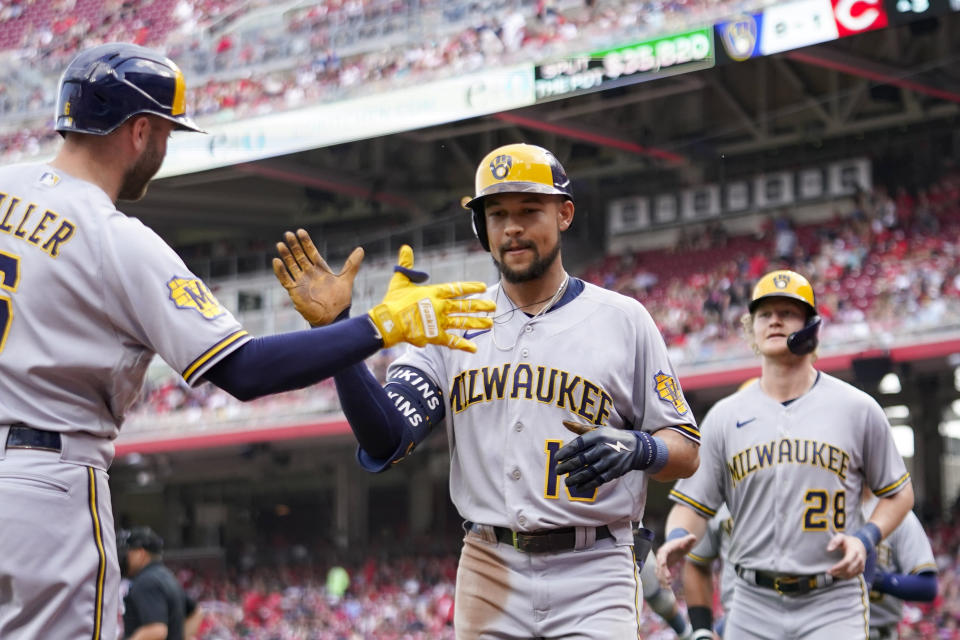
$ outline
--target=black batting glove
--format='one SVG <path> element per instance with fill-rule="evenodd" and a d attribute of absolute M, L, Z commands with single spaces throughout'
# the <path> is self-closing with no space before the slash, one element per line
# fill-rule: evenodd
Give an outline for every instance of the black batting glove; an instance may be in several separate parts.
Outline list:
<path fill-rule="evenodd" d="M 623 475 L 629 471 L 646 469 L 656 460 L 657 444 L 649 434 L 643 432 L 624 430 L 603 426 L 591 430 L 565 444 L 556 454 L 558 463 L 556 470 L 558 474 L 569 474 L 564 482 L 570 488 L 588 491 Z M 571 425 L 566 425 L 572 431 Z"/>

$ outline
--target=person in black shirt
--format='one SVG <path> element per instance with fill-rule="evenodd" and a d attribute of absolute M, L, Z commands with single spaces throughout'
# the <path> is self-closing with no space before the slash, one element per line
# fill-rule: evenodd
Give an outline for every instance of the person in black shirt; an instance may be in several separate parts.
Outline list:
<path fill-rule="evenodd" d="M 163 539 L 148 527 L 135 527 L 129 531 L 121 531 L 118 535 L 118 553 L 122 574 L 131 579 L 130 587 L 124 599 L 124 638 L 135 640 L 189 640 L 196 628 L 200 613 L 196 604 L 187 596 L 171 571 L 162 562 Z"/>

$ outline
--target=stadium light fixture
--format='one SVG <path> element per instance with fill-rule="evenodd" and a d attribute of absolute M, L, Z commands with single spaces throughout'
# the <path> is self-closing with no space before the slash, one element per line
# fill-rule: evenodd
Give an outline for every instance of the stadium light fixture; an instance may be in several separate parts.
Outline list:
<path fill-rule="evenodd" d="M 910 414 L 909 408 L 905 405 L 893 405 L 884 407 L 884 412 L 888 420 L 900 420 L 909 418 Z"/>
<path fill-rule="evenodd" d="M 948 420 L 940 423 L 938 430 L 941 436 L 956 439 L 960 439 L 960 420 Z"/>
<path fill-rule="evenodd" d="M 878 388 L 879 392 L 883 394 L 896 394 L 901 392 L 902 388 L 899 378 L 896 373 L 890 372 L 883 376 L 879 383 Z"/>

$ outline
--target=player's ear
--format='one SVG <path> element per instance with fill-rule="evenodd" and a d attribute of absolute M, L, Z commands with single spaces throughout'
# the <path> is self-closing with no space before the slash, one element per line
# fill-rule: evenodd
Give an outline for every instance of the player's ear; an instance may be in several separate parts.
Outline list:
<path fill-rule="evenodd" d="M 569 228 L 572 223 L 575 208 L 573 202 L 566 198 L 561 204 L 558 211 L 558 222 L 560 230 L 564 231 Z"/>
<path fill-rule="evenodd" d="M 122 128 L 129 137 L 132 146 L 138 152 L 142 152 L 147 146 L 150 140 L 152 129 L 152 123 L 149 117 L 145 114 L 140 114 L 132 117 L 124 124 Z"/>

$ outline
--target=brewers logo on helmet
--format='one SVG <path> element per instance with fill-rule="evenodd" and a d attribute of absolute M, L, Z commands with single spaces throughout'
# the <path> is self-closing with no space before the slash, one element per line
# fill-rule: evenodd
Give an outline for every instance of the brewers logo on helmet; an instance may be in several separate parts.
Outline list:
<path fill-rule="evenodd" d="M 808 280 L 798 273 L 788 270 L 778 270 L 766 274 L 756 284 L 748 307 L 751 314 L 755 311 L 761 300 L 773 297 L 787 297 L 803 303 L 809 315 L 817 313 L 813 289 Z"/>
<path fill-rule="evenodd" d="M 539 146 L 518 143 L 502 146 L 488 153 L 480 163 L 476 173 L 474 198 L 466 197 L 462 200 L 462 207 L 472 210 L 474 231 L 483 248 L 489 252 L 489 242 L 487 237 L 483 203 L 485 197 L 500 193 L 534 193 L 563 196 L 573 202 L 573 192 L 564 168 L 552 153 Z"/>
<path fill-rule="evenodd" d="M 799 301 L 806 311 L 807 319 L 806 325 L 802 329 L 791 334 L 787 339 L 787 345 L 790 351 L 798 355 L 805 355 L 814 351 L 818 344 L 818 335 L 822 320 L 817 313 L 813 288 L 807 279 L 798 273 L 788 270 L 778 270 L 766 274 L 755 285 L 748 308 L 752 315 L 762 301 L 770 298 L 781 297 Z"/>

